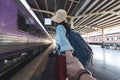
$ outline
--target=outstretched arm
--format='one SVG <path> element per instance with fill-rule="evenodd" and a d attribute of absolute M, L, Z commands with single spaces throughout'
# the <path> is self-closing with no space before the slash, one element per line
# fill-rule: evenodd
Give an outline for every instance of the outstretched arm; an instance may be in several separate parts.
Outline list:
<path fill-rule="evenodd" d="M 67 69 L 67 73 L 69 78 L 75 80 L 97 80 L 92 76 L 91 72 L 87 71 L 79 61 L 76 57 L 73 57 L 70 51 L 66 51 L 65 54 L 66 52 L 66 57 Z"/>

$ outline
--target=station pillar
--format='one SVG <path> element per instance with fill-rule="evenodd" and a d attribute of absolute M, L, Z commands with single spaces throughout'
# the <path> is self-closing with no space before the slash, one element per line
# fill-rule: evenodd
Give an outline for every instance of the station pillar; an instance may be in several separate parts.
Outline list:
<path fill-rule="evenodd" d="M 89 35 L 90 34 L 86 33 L 86 40 L 89 45 Z"/>
<path fill-rule="evenodd" d="M 104 43 L 104 29 L 102 29 L 102 42 L 101 46 L 103 47 Z"/>
<path fill-rule="evenodd" d="M 71 18 L 71 23 L 70 21 L 71 25 L 71 29 L 75 28 L 74 27 L 74 22 L 73 24 L 74 18 Z"/>

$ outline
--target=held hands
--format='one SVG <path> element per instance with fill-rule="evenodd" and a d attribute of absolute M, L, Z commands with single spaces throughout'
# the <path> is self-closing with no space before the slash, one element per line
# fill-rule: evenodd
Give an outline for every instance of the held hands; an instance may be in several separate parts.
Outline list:
<path fill-rule="evenodd" d="M 65 79 L 68 80 L 70 79 L 70 80 L 97 80 L 94 78 L 91 73 L 87 73 L 87 74 L 82 75 L 80 78 L 79 73 L 78 73 L 80 70 L 85 70 L 85 68 L 83 66 L 76 57 L 73 57 L 72 53 L 71 53 L 71 51 L 66 51 L 65 54 L 66 55 L 67 75 L 68 75 L 68 78 Z M 68 79 L 68 78 L 70 78 Z"/>
<path fill-rule="evenodd" d="M 67 74 L 70 79 L 74 79 L 76 77 L 77 73 L 80 69 L 84 69 L 84 68 L 77 58 L 75 57 L 73 57 L 73 61 L 71 63 L 67 64 Z"/>
<path fill-rule="evenodd" d="M 66 51 L 65 53 L 66 57 L 67 71 L 68 77 L 70 78 L 75 77 L 77 73 L 80 69 L 84 69 L 84 68 L 77 58 L 75 56 L 74 58 L 71 52 L 72 51 Z"/>

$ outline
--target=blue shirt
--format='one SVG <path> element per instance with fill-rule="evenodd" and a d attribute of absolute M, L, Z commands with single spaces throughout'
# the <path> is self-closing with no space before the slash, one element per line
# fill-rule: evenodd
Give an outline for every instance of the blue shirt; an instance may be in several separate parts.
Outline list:
<path fill-rule="evenodd" d="M 73 47 L 71 45 L 68 40 L 66 36 L 66 30 L 64 26 L 62 25 L 58 25 L 56 29 L 56 44 L 60 46 L 60 52 L 63 52 L 67 50 L 71 50 L 74 51 Z"/>

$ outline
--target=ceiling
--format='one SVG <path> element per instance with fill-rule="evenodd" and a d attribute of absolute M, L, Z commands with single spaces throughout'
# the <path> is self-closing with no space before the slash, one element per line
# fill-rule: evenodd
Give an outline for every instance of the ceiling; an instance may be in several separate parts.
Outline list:
<path fill-rule="evenodd" d="M 90 33 L 95 31 L 105 29 L 103 28 L 114 27 L 116 25 L 120 25 L 120 0 L 26 0 L 30 6 L 31 8 L 31 10 L 33 10 L 39 19 L 43 24 L 44 26 L 44 18 L 51 18 L 51 17 L 56 11 L 56 10 L 60 9 L 64 9 L 66 10 L 68 15 L 70 15 L 67 17 L 73 21 L 73 23 L 74 29 L 79 32 L 84 34 L 85 33 Z M 47 30 L 51 32 L 51 33 L 55 30 L 52 28 Z"/>

